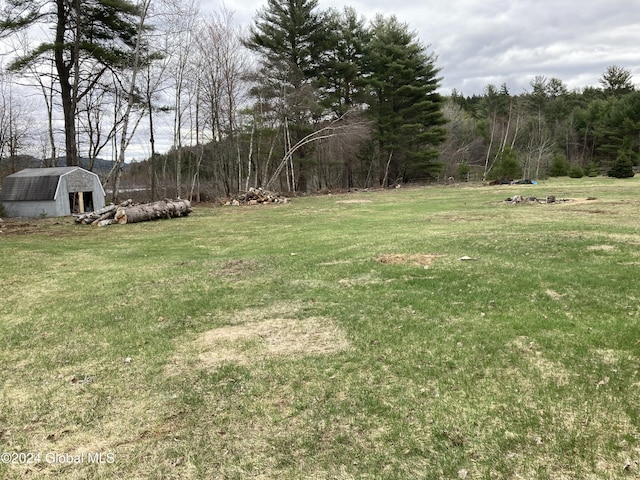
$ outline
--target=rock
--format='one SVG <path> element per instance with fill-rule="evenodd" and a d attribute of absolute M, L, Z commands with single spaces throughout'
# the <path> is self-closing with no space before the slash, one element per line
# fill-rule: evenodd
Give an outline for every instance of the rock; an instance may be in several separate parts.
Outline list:
<path fill-rule="evenodd" d="M 556 197 L 553 195 L 548 195 L 546 199 L 546 203 L 555 203 L 556 201 Z"/>

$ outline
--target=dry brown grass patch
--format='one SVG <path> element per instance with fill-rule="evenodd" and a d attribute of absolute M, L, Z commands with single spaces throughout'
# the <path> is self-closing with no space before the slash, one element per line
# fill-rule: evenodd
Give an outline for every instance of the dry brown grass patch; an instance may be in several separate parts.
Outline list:
<path fill-rule="evenodd" d="M 616 248 L 612 245 L 604 244 L 606 245 L 595 245 L 587 247 L 587 250 L 592 251 L 611 251 L 615 249 Z"/>
<path fill-rule="evenodd" d="M 376 259 L 379 263 L 392 265 L 407 264 L 428 267 L 438 258 L 445 255 L 440 254 L 383 254 Z"/>
<path fill-rule="evenodd" d="M 231 362 L 246 365 L 271 357 L 302 355 L 326 355 L 348 348 L 348 343 L 342 331 L 329 319 L 320 317 L 301 319 L 276 318 L 265 320 L 253 324 L 222 327 L 205 332 L 196 342 L 197 348 L 200 352 L 199 359 L 204 367 L 215 367 L 226 362 Z"/>
<path fill-rule="evenodd" d="M 168 374 L 180 373 L 189 368 L 215 368 L 226 363 L 231 363 L 246 366 L 271 358 L 311 355 L 327 355 L 348 349 L 349 343 L 343 330 L 330 318 L 315 316 L 304 318 L 296 318 L 295 314 L 301 310 L 300 304 L 279 304 L 263 309 L 246 309 L 226 318 L 228 324 L 206 331 L 194 340 L 178 349 L 178 353 L 168 367 Z"/>
<path fill-rule="evenodd" d="M 371 200 L 361 199 L 351 199 L 349 200 L 340 200 L 335 202 L 338 204 L 357 204 L 372 203 L 372 201 Z"/>
<path fill-rule="evenodd" d="M 248 260 L 238 259 L 236 260 L 229 260 L 221 264 L 211 271 L 211 274 L 215 276 L 226 277 L 234 277 L 251 274 L 258 269 L 259 265 L 255 260 Z"/>
<path fill-rule="evenodd" d="M 564 368 L 561 364 L 551 361 L 544 357 L 543 353 L 538 345 L 527 337 L 522 336 L 515 339 L 507 345 L 519 352 L 529 365 L 536 369 L 544 379 L 551 381 L 560 386 L 569 384 L 572 374 Z"/>
<path fill-rule="evenodd" d="M 548 296 L 553 300 L 558 301 L 562 299 L 564 295 L 557 292 L 551 289 L 546 289 L 545 293 Z"/>

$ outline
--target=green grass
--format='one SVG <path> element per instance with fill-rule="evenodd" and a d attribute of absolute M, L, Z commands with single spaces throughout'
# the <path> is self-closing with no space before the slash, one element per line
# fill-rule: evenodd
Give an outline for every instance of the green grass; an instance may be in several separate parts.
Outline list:
<path fill-rule="evenodd" d="M 551 180 L 535 186 L 455 186 L 418 188 L 294 199 L 291 204 L 271 207 L 197 207 L 190 218 L 102 228 L 78 226 L 66 218 L 10 222 L 0 237 L 0 369 L 3 381 L 0 393 L 0 452 L 42 453 L 39 463 L 0 465 L 0 478 L 138 479 L 221 479 L 484 478 L 591 479 L 638 478 L 640 457 L 640 179 Z M 572 198 L 572 202 L 550 205 L 509 205 L 503 200 L 515 194 Z M 47 462 L 46 453 L 79 456 L 81 463 Z M 99 464 L 88 462 L 88 453 L 103 453 L 109 461 Z M 389 264 L 378 261 L 384 255 L 395 255 Z"/>

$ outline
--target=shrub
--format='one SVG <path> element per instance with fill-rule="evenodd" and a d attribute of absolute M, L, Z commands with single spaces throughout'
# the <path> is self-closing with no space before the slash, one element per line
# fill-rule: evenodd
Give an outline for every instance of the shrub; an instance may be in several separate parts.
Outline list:
<path fill-rule="evenodd" d="M 612 168 L 609 170 L 608 175 L 609 177 L 622 178 L 632 178 L 635 174 L 633 170 L 633 153 L 630 151 L 621 151 L 618 156 Z"/>
<path fill-rule="evenodd" d="M 456 176 L 459 180 L 463 181 L 467 181 L 468 180 L 468 176 L 471 170 L 470 166 L 465 162 L 464 162 L 459 165 L 457 169 Z"/>
<path fill-rule="evenodd" d="M 552 162 L 549 174 L 552 177 L 567 176 L 569 173 L 569 164 L 565 155 L 558 153 L 554 155 Z"/>
<path fill-rule="evenodd" d="M 571 167 L 568 173 L 569 177 L 574 178 L 580 178 L 584 177 L 584 172 L 583 170 L 580 166 L 576 165 L 572 167 Z"/>
<path fill-rule="evenodd" d="M 521 174 L 521 167 L 518 160 L 517 155 L 513 150 L 508 147 L 507 146 L 501 154 L 500 152 L 492 171 L 492 179 L 511 179 L 519 178 Z"/>
<path fill-rule="evenodd" d="M 594 163 L 593 161 L 588 163 L 585 169 L 585 175 L 589 176 L 590 177 L 597 177 L 600 173 L 599 169 L 599 165 L 595 162 Z"/>

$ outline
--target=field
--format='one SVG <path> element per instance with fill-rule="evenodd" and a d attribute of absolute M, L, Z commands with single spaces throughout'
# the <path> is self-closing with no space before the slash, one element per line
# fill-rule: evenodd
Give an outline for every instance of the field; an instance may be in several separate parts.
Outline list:
<path fill-rule="evenodd" d="M 638 479 L 640 473 L 640 179 L 555 179 L 535 185 L 484 187 L 474 185 L 439 186 L 296 198 L 287 206 L 197 207 L 189 218 L 99 228 L 75 225 L 71 219 L 12 220 L 0 236 L 0 366 L 2 381 L 0 400 L 0 478 L 129 479 Z M 551 204 L 508 204 L 504 199 L 517 194 L 544 198 L 550 194 L 570 202 Z"/>

